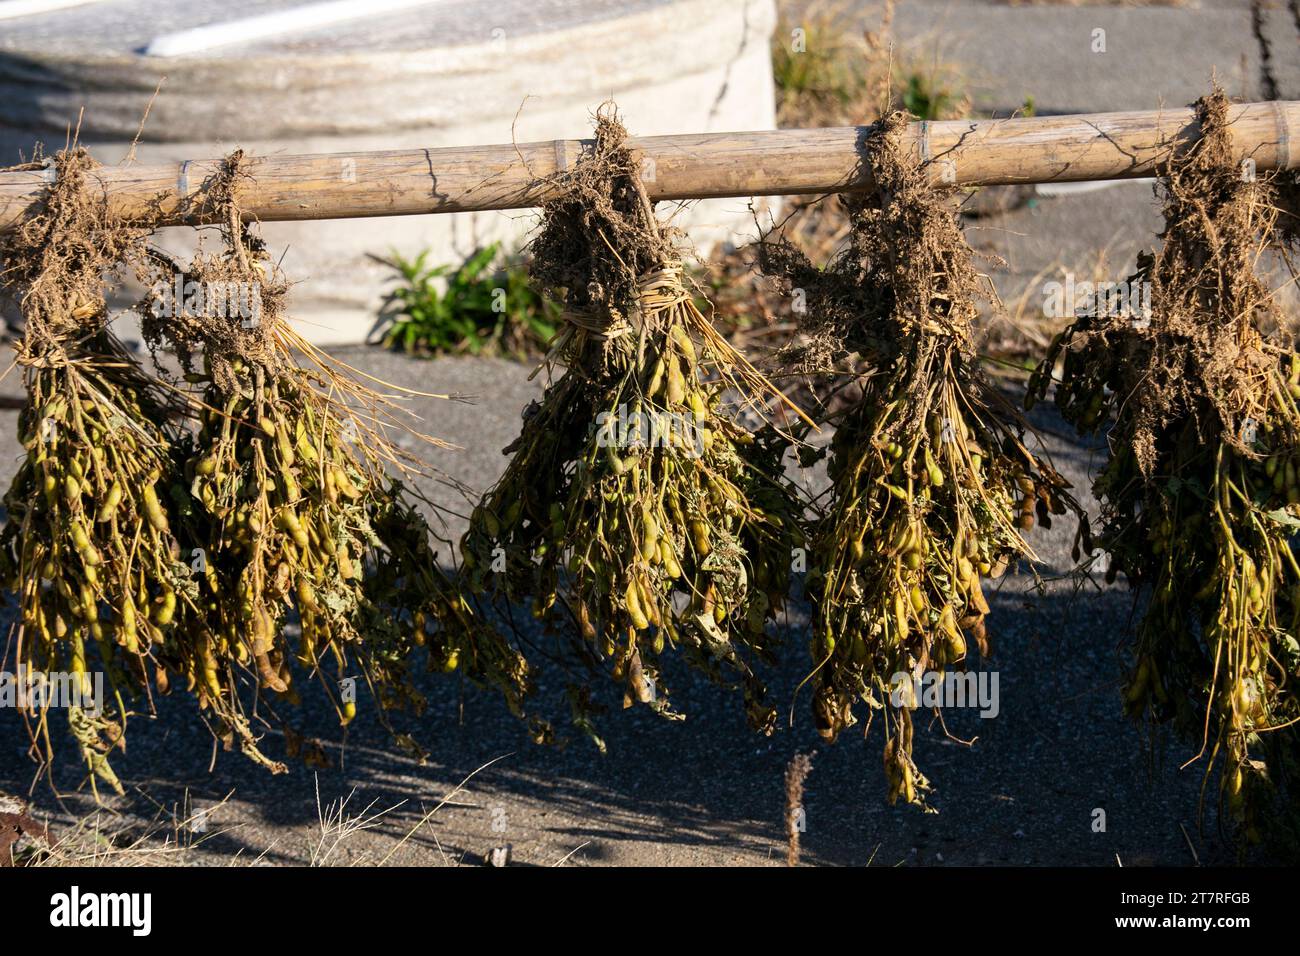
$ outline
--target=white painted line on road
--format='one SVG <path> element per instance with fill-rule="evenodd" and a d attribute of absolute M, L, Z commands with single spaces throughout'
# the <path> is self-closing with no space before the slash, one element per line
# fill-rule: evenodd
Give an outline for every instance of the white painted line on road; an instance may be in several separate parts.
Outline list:
<path fill-rule="evenodd" d="M 314 3 L 266 14 L 161 35 L 152 39 L 143 51 L 146 56 L 173 57 L 239 42 L 246 42 L 293 32 L 303 32 L 354 19 L 370 19 L 378 16 L 444 0 L 329 0 L 329 2 Z"/>
<path fill-rule="evenodd" d="M 1035 194 L 1042 196 L 1061 196 L 1086 194 L 1110 188 L 1126 183 L 1150 183 L 1154 181 L 1153 176 L 1123 180 L 1086 181 L 1082 182 L 1040 183 L 1035 186 Z"/>
<path fill-rule="evenodd" d="M 98 2 L 103 0 L 0 0 L 0 19 L 7 19 L 35 15 Z"/>

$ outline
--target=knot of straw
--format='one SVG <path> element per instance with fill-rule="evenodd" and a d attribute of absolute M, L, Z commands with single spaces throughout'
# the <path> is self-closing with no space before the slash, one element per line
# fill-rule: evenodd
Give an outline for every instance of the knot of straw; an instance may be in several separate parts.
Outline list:
<path fill-rule="evenodd" d="M 638 280 L 636 289 L 637 295 L 635 306 L 642 316 L 651 315 L 673 308 L 690 299 L 683 277 L 683 268 L 681 262 L 674 260 L 667 263 L 661 268 L 641 276 Z"/>
<path fill-rule="evenodd" d="M 60 346 L 53 346 L 45 347 L 39 350 L 31 348 L 25 342 L 19 342 L 15 348 L 17 354 L 15 360 L 20 367 L 34 369 L 50 369 L 63 367 L 73 364 L 66 350 Z"/>
<path fill-rule="evenodd" d="M 596 310 L 571 307 L 565 308 L 561 315 L 562 320 L 588 336 L 600 340 L 611 340 L 633 331 L 633 327 L 619 310 L 611 307 Z"/>
<path fill-rule="evenodd" d="M 626 313 L 613 305 L 605 305 L 599 308 L 565 307 L 561 319 L 591 337 L 604 341 L 612 340 L 636 331 L 645 323 L 646 318 L 676 307 L 690 299 L 684 280 L 684 271 L 681 262 L 674 260 L 638 278 L 635 285 L 635 297 L 629 304 Z"/>
<path fill-rule="evenodd" d="M 27 319 L 22 337 L 14 344 L 15 364 L 26 369 L 56 369 L 74 364 L 74 355 L 79 354 L 82 341 L 96 332 L 98 328 L 68 321 L 49 322 L 43 312 L 32 310 Z"/>

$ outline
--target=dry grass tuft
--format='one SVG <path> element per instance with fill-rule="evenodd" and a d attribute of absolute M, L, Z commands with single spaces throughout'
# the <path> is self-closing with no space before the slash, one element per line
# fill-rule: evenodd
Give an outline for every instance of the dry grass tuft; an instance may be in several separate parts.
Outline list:
<path fill-rule="evenodd" d="M 803 809 L 803 798 L 805 782 L 812 769 L 814 751 L 808 754 L 796 754 L 789 763 L 785 772 L 787 852 L 787 865 L 792 867 L 798 864 L 800 853 L 800 829 L 799 815 Z"/>
<path fill-rule="evenodd" d="M 225 805 L 229 797 L 212 806 L 196 811 L 186 797 L 183 806 L 169 810 L 161 808 L 153 819 L 144 824 L 131 821 L 105 807 L 98 807 L 58 834 L 45 849 L 32 854 L 24 865 L 43 867 L 147 867 L 192 865 L 194 852 L 203 844 L 230 830 L 208 830 L 208 819 Z"/>

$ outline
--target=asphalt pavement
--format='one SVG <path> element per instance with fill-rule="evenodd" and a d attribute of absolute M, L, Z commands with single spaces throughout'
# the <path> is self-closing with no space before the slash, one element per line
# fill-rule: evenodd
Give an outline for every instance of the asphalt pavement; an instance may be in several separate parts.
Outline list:
<path fill-rule="evenodd" d="M 192 862 L 226 863 L 235 854 L 272 863 L 306 863 L 318 838 L 320 805 L 349 798 L 349 811 L 388 810 L 372 827 L 353 834 L 339 847 L 338 862 L 477 863 L 494 847 L 510 845 L 517 864 L 776 864 L 784 858 L 784 768 L 795 753 L 816 750 L 805 800 L 804 861 L 852 865 L 1183 865 L 1237 860 L 1218 832 L 1213 806 L 1199 819 L 1200 762 L 1180 770 L 1196 748 L 1142 731 L 1120 715 L 1119 654 L 1133 627 L 1133 599 L 1124 587 L 1078 586 L 1066 578 L 1073 529 L 1061 522 L 1030 537 L 1039 561 L 1008 575 L 990 599 L 994 655 L 981 665 L 999 675 L 1000 714 L 988 720 L 968 711 L 949 713 L 948 731 L 918 721 L 917 760 L 935 785 L 935 815 L 885 803 L 879 727 L 864 740 L 850 732 L 830 747 L 816 738 L 804 696 L 790 705 L 806 672 L 806 608 L 793 601 L 785 625 L 790 649 L 771 689 L 785 707 L 777 734 L 765 739 L 748 732 L 736 699 L 686 673 L 672 676 L 676 700 L 689 718 L 672 724 L 642 709 L 612 712 L 601 722 L 608 754 L 577 738 L 562 747 L 538 747 L 496 700 L 441 679 L 430 682 L 431 711 L 411 728 L 432 754 L 425 766 L 399 753 L 365 709 L 345 736 L 324 709 L 307 702 L 302 729 L 325 740 L 336 767 L 271 777 L 236 754 L 221 753 L 186 699 L 163 699 L 157 718 L 133 721 L 129 749 L 115 764 L 132 791 L 106 804 L 118 823 L 141 827 L 180 806 L 214 807 Z M 959 63 L 971 81 L 977 108 L 1009 112 L 1032 96 L 1039 113 L 1154 108 L 1188 103 L 1206 90 L 1213 71 L 1232 93 L 1258 97 L 1258 53 L 1245 0 L 1202 1 L 1179 7 L 1087 7 L 919 0 L 901 3 L 895 26 L 901 42 L 933 42 L 935 55 Z M 541 393 L 527 366 L 499 360 L 451 359 L 421 362 L 371 349 L 353 349 L 344 357 L 377 378 L 461 400 L 416 400 L 431 431 L 461 447 L 432 453 L 435 464 L 472 490 L 489 487 L 506 464 L 500 450 L 517 434 L 522 408 Z M 1041 200 L 1004 218 L 970 225 L 971 244 L 1006 260 L 986 267 L 1006 298 L 1051 264 L 1092 262 L 1098 248 L 1110 247 L 1111 278 L 1122 280 L 1136 250 L 1149 244 L 1160 224 L 1148 185 L 1128 184 L 1092 194 Z M 1103 450 L 1077 442 L 1048 408 L 1034 415 L 1047 449 L 1088 506 L 1096 510 L 1087 489 Z M 1285 4 L 1274 4 L 1266 22 L 1283 96 L 1300 97 L 1300 60 Z M 34 774 L 13 712 L 0 712 L 0 791 L 26 793 Z M 58 827 L 90 808 L 75 768 L 61 768 L 58 795 L 42 782 L 30 794 L 35 807 Z M 0 411 L 0 487 L 17 465 L 16 414 Z M 464 501 L 449 484 L 426 489 L 447 509 L 465 513 Z M 417 828 L 429 810 L 477 769 L 465 787 Z M 20 394 L 15 374 L 8 376 L 0 394 Z M 1095 29 L 1105 30 L 1106 53 L 1094 51 Z M 283 744 L 272 735 L 266 748 L 276 754 Z"/>
<path fill-rule="evenodd" d="M 795 601 L 783 626 L 790 646 L 771 689 L 784 708 L 778 733 L 765 739 L 748 732 L 736 697 L 686 673 L 672 675 L 675 699 L 688 718 L 674 724 L 641 709 L 620 712 L 616 699 L 601 724 L 607 755 L 579 736 L 562 747 L 538 747 L 494 698 L 440 678 L 430 681 L 431 712 L 407 726 L 432 754 L 424 767 L 397 751 L 366 709 L 345 735 L 309 693 L 300 729 L 323 740 L 337 766 L 318 773 L 293 763 L 289 775 L 272 777 L 237 754 L 219 752 L 188 700 L 177 694 L 161 701 L 158 718 L 132 721 L 128 749 L 114 764 L 132 792 L 106 803 L 124 822 L 142 825 L 178 807 L 211 808 L 208 835 L 190 859 L 218 863 L 235 853 L 269 862 L 306 862 L 318 830 L 319 806 L 351 795 L 351 810 L 396 808 L 345 842 L 336 858 L 429 864 L 479 861 L 494 847 L 509 844 L 517 864 L 765 864 L 783 859 L 784 768 L 794 753 L 817 750 L 805 797 L 805 861 L 847 864 L 1183 864 L 1236 859 L 1219 839 L 1211 810 L 1203 834 L 1197 828 L 1198 765 L 1178 771 L 1192 753 L 1186 745 L 1156 740 L 1153 746 L 1120 714 L 1118 650 L 1130 632 L 1132 599 L 1123 588 L 1082 588 L 1059 578 L 1070 566 L 1071 527 L 1060 521 L 1052 530 L 1032 532 L 1040 592 L 1028 567 L 1007 576 L 990 598 L 994 656 L 980 666 L 998 675 L 1000 712 L 988 720 L 971 711 L 947 712 L 948 737 L 928 719 L 918 721 L 917 761 L 935 785 L 935 815 L 885 804 L 879 726 L 865 740 L 850 730 L 832 747 L 819 740 L 811 724 L 806 694 L 791 707 L 795 687 L 808 671 L 806 607 Z M 475 403 L 429 399 L 412 402 L 433 432 L 463 447 L 434 453 L 434 461 L 458 482 L 481 490 L 498 476 L 525 404 L 540 393 L 524 364 L 478 359 L 412 360 L 370 348 L 345 352 L 347 362 L 396 385 L 475 398 Z M 1099 452 L 1071 440 L 1050 409 L 1036 415 L 1048 451 L 1083 499 Z M 16 716 L 6 711 L 0 724 L 0 791 L 26 793 L 33 774 Z M 56 777 L 61 799 L 43 782 L 31 793 L 35 806 L 59 823 L 90 808 L 76 766 L 63 765 Z M 0 419 L 0 459 L 7 473 L 16 461 L 14 412 Z M 494 760 L 407 841 L 420 818 L 469 774 Z M 429 484 L 427 493 L 452 510 L 460 497 L 449 485 Z M 270 754 L 282 753 L 283 741 L 273 734 L 265 742 Z M 561 688 L 543 684 L 542 701 L 555 702 Z"/>

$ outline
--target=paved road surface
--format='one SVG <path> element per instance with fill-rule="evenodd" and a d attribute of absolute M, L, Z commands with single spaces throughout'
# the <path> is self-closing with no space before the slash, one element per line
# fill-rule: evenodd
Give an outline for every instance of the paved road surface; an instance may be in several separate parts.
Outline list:
<path fill-rule="evenodd" d="M 970 748 L 947 741 L 936 731 L 919 734 L 918 761 L 936 784 L 937 816 L 884 804 L 878 733 L 864 743 L 850 735 L 831 748 L 818 742 L 804 705 L 770 740 L 749 735 L 734 699 L 684 676 L 677 695 L 690 719 L 671 725 L 642 712 L 612 713 L 603 726 L 610 752 L 603 757 L 580 739 L 563 749 L 536 748 L 495 701 L 434 683 L 435 703 L 418 732 L 434 755 L 426 767 L 394 755 L 381 731 L 363 713 L 340 750 L 341 734 L 326 714 L 308 712 L 307 729 L 334 743 L 343 766 L 318 775 L 297 766 L 289 776 L 270 778 L 235 755 L 214 754 L 207 732 L 181 700 L 165 701 L 160 721 L 133 724 L 130 751 L 117 768 L 139 788 L 115 806 L 133 821 L 187 800 L 205 807 L 234 792 L 210 823 L 226 832 L 205 845 L 214 861 L 237 850 L 275 862 L 303 862 L 317 827 L 317 789 L 326 804 L 354 792 L 351 807 L 400 805 L 377 827 L 350 838 L 343 851 L 370 860 L 389 854 L 425 811 L 474 769 L 501 757 L 392 856 L 397 863 L 476 861 L 493 846 L 510 843 L 517 863 L 765 864 L 782 858 L 783 769 L 794 752 L 817 749 L 806 797 L 805 860 L 841 864 L 1078 864 L 1104 866 L 1232 861 L 1209 817 L 1204 835 L 1197 831 L 1198 769 L 1178 770 L 1190 748 L 1158 739 L 1150 751 L 1142 734 L 1119 716 L 1117 650 L 1128 632 L 1131 601 L 1124 589 L 1074 589 L 1059 581 L 1034 594 L 1029 574 L 1016 573 L 991 598 L 1002 711 L 993 721 L 958 713 L 949 726 L 958 737 L 979 736 Z M 896 27 L 902 38 L 932 37 L 945 58 L 965 63 L 980 107 L 1010 110 L 1032 94 L 1041 112 L 1147 108 L 1187 103 L 1205 90 L 1212 67 L 1230 91 L 1256 97 L 1257 56 L 1244 0 L 1199 3 L 1187 9 L 1029 7 L 920 0 L 901 4 Z M 1008 270 L 990 268 L 1006 297 L 1047 264 L 1080 262 L 1107 244 L 1116 280 L 1159 225 L 1148 187 L 1130 184 L 1087 196 L 1050 200 L 970 231 L 972 243 L 1008 259 Z M 520 409 L 539 392 L 521 365 L 460 359 L 420 364 L 369 350 L 348 357 L 378 377 L 428 390 L 473 394 L 476 404 L 433 402 L 424 409 L 435 432 L 465 447 L 436 455 L 439 466 L 474 488 L 489 486 L 505 463 L 498 451 L 516 434 Z M 1084 489 L 1098 453 L 1069 440 L 1049 410 L 1037 419 L 1064 474 Z M 31 774 L 12 713 L 0 718 L 0 791 L 24 791 Z M 1279 4 L 1268 20 L 1284 96 L 1298 97 L 1296 39 Z M 1062 525 L 1033 537 L 1045 577 L 1067 568 L 1070 531 Z M 14 413 L 0 413 L 0 482 L 6 483 L 16 458 Z M 785 701 L 808 667 L 795 651 L 772 688 Z M 34 796 L 40 810 L 60 814 L 85 808 L 81 796 L 59 804 L 41 787 Z M 793 647 L 805 646 L 801 607 L 794 606 L 788 624 Z M 1107 30 L 1108 53 L 1091 53 L 1088 40 L 1094 27 Z M 1098 808 L 1105 811 L 1105 832 L 1093 832 Z"/>
<path fill-rule="evenodd" d="M 884 805 L 878 732 L 865 742 L 850 733 L 832 748 L 818 742 L 803 701 L 794 711 L 794 725 L 765 740 L 748 733 L 735 699 L 687 675 L 678 678 L 680 704 L 690 716 L 684 723 L 666 723 L 645 712 L 612 713 L 603 724 L 610 753 L 602 757 L 582 739 L 562 749 L 536 747 L 493 699 L 471 693 L 462 702 L 453 683 L 433 683 L 434 707 L 417 732 L 434 757 L 423 767 L 392 753 L 381 730 L 363 715 L 345 741 L 329 715 L 309 710 L 306 729 L 327 741 L 344 766 L 318 775 L 298 765 L 286 776 L 271 778 L 235 754 L 214 754 L 208 733 L 181 699 L 164 701 L 161 720 L 132 724 L 129 751 L 116 768 L 140 790 L 114 806 L 146 818 L 187 798 L 202 808 L 234 792 L 210 822 L 231 831 L 205 845 L 214 855 L 239 850 L 275 861 L 302 861 L 316 824 L 316 785 L 325 803 L 357 791 L 352 805 L 400 806 L 379 828 L 356 836 L 345 845 L 372 858 L 385 855 L 428 807 L 474 769 L 501 756 L 393 858 L 424 863 L 479 857 L 494 845 L 511 843 L 517 862 L 550 865 L 574 851 L 571 863 L 767 863 L 782 856 L 783 769 L 794 752 L 818 749 L 806 799 L 806 859 L 841 864 L 1115 864 L 1185 864 L 1193 860 L 1180 824 L 1189 830 L 1201 860 L 1229 858 L 1213 831 L 1196 836 L 1197 772 L 1176 770 L 1189 753 L 1183 746 L 1158 746 L 1150 767 L 1140 733 L 1118 716 L 1116 648 L 1125 636 L 1130 600 L 1122 590 L 1086 591 L 1074 597 L 1065 583 L 1049 584 L 1043 596 L 1032 594 L 1028 575 L 1014 574 L 991 599 L 1002 714 L 988 721 L 962 711 L 949 722 L 955 736 L 979 738 L 970 748 L 946 741 L 937 730 L 920 734 L 918 761 L 937 786 L 937 816 Z M 476 488 L 491 482 L 505 461 L 498 452 L 515 433 L 519 410 L 537 392 L 524 367 L 500 361 L 450 360 L 422 363 L 359 349 L 346 358 L 387 381 L 491 398 L 477 405 L 430 402 L 422 408 L 439 434 L 466 446 L 464 451 L 438 453 L 439 465 Z M 14 716 L 0 715 L 0 790 L 19 792 L 31 774 Z M 1033 538 L 1045 577 L 1067 568 L 1071 530 L 1060 525 Z M 1062 472 L 1082 488 L 1096 455 L 1087 448 L 1046 436 Z M 776 698 L 786 701 L 808 667 L 802 650 L 793 650 L 774 687 Z M 3 413 L 0 460 L 7 471 L 15 461 L 14 413 Z M 802 607 L 794 607 L 788 624 L 793 648 L 806 647 Z M 42 810 L 59 810 L 47 788 L 34 794 Z M 1092 832 L 1096 808 L 1106 812 L 1106 833 Z M 72 789 L 77 778 L 65 772 L 60 782 Z M 1040 424 L 1060 427 L 1049 413 Z"/>

